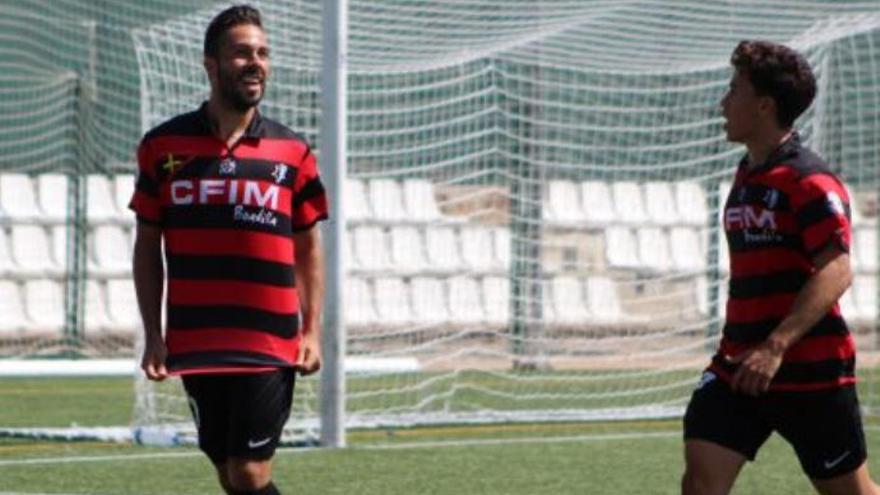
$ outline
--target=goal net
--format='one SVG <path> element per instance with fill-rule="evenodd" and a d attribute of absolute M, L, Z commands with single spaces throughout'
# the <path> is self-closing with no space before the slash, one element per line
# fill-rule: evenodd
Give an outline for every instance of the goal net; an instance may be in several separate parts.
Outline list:
<path fill-rule="evenodd" d="M 347 211 L 330 213 L 346 217 L 344 310 L 346 318 L 346 427 L 495 422 L 606 420 L 679 417 L 723 327 L 728 255 L 718 224 L 719 209 L 743 149 L 725 141 L 719 104 L 730 78 L 729 54 L 741 39 L 770 39 L 805 52 L 819 80 L 819 97 L 796 125 L 803 138 L 845 178 L 854 202 L 854 284 L 842 301 L 859 346 L 864 405 L 874 409 L 873 377 L 877 305 L 877 180 L 880 146 L 880 7 L 869 1 L 690 1 L 472 0 L 449 2 L 410 0 L 350 0 L 349 31 Z M 111 20 L 128 28 L 129 38 L 113 35 L 118 45 L 97 58 L 96 91 L 114 91 L 112 72 L 125 73 L 126 91 L 113 97 L 125 111 L 108 124 L 95 116 L 77 139 L 133 145 L 142 132 L 176 114 L 194 109 L 208 94 L 201 53 L 203 26 L 227 4 L 195 1 L 169 4 L 153 0 L 123 10 Z M 273 72 L 261 111 L 306 135 L 316 150 L 320 144 L 321 3 L 309 0 L 258 0 L 272 49 Z M 191 421 L 179 383 L 151 384 L 138 375 L 134 424 L 141 427 L 188 426 Z M 291 426 L 317 429 L 320 399 L 317 378 L 298 383 Z M 132 171 L 129 151 L 114 154 L 118 173 Z M 28 112 L 26 91 L 16 97 L 21 112 Z M 0 137 L 0 157 L 15 150 Z M 61 79 L 53 89 L 64 102 Z M 103 24 L 92 25 L 100 42 Z"/>

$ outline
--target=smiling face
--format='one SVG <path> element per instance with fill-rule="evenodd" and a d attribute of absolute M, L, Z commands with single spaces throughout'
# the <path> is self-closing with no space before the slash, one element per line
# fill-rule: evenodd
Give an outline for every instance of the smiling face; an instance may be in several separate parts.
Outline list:
<path fill-rule="evenodd" d="M 747 74 L 741 70 L 736 70 L 732 78 L 727 92 L 721 102 L 722 114 L 725 120 L 724 127 L 728 141 L 743 143 L 748 141 L 763 128 L 766 118 L 775 119 L 772 98 L 758 95 Z"/>
<path fill-rule="evenodd" d="M 265 85 L 270 72 L 269 49 L 264 31 L 258 26 L 250 24 L 242 24 L 230 28 L 222 37 L 217 50 L 217 57 L 205 57 L 205 67 L 211 82 L 212 92 L 228 107 L 237 111 L 244 112 L 258 105 L 265 92 Z"/>

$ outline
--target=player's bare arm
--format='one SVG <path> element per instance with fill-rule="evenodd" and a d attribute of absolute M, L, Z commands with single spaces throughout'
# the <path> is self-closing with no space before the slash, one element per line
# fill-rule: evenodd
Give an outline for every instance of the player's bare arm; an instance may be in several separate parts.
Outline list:
<path fill-rule="evenodd" d="M 301 300 L 302 322 L 303 322 L 301 347 L 297 361 L 300 372 L 306 376 L 319 370 L 321 365 L 321 313 L 323 305 L 324 291 L 324 263 L 320 231 L 318 227 L 314 226 L 307 230 L 293 234 L 296 264 L 295 271 L 297 287 Z"/>
<path fill-rule="evenodd" d="M 161 306 L 164 278 L 164 268 L 161 251 L 161 243 L 162 235 L 159 227 L 139 222 L 136 231 L 133 260 L 133 274 L 138 303 L 144 327 L 145 339 L 145 347 L 141 363 L 141 367 L 149 380 L 164 380 L 167 376 L 165 361 L 167 353 L 161 330 Z"/>
<path fill-rule="evenodd" d="M 742 363 L 732 379 L 731 385 L 734 390 L 751 395 L 757 395 L 767 391 L 771 381 L 780 367 L 784 353 L 813 327 L 831 308 L 851 284 L 852 278 L 849 255 L 835 246 L 830 246 L 815 256 L 814 263 L 816 271 L 795 299 L 791 312 L 768 337 L 761 345 L 738 356 L 731 357 L 731 361 Z"/>

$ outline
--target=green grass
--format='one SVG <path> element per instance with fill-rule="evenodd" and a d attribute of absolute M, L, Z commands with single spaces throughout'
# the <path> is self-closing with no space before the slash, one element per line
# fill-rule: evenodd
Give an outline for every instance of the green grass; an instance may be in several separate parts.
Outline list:
<path fill-rule="evenodd" d="M 679 421 L 658 421 L 401 429 L 394 431 L 355 431 L 349 435 L 350 448 L 341 450 L 281 450 L 276 458 L 275 479 L 285 494 L 300 493 L 376 495 L 403 494 L 501 494 L 675 494 L 683 466 Z M 0 441 L 0 493 L 127 495 L 219 493 L 209 464 L 194 448 L 160 449 L 101 443 L 61 443 L 7 439 Z M 130 416 L 132 387 L 129 379 L 5 379 L 0 382 L 0 426 L 125 424 Z M 790 448 L 775 435 L 760 453 L 757 462 L 746 467 L 737 486 L 735 494 L 801 495 L 812 492 Z M 880 430 L 868 429 L 869 452 L 880 450 Z M 871 460 L 872 471 L 880 473 L 880 465 Z"/>

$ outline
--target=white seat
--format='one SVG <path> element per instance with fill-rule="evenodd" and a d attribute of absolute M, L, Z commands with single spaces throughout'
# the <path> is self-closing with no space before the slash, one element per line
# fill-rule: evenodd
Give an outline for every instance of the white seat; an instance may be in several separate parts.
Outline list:
<path fill-rule="evenodd" d="M 122 227 L 113 225 L 102 225 L 94 228 L 91 234 L 91 250 L 92 255 L 90 271 L 100 276 L 109 277 L 125 276 L 130 277 L 131 271 L 132 255 L 129 244 L 129 238 Z"/>
<path fill-rule="evenodd" d="M 107 311 L 107 306 L 105 293 L 103 284 L 96 280 L 92 279 L 87 279 L 85 283 L 85 302 L 83 310 L 84 328 L 87 335 L 102 332 L 109 326 L 110 320 Z"/>
<path fill-rule="evenodd" d="M 613 223 L 616 219 L 611 193 L 607 183 L 599 181 L 586 181 L 581 183 L 581 193 L 582 209 L 587 223 L 593 226 L 603 226 Z"/>
<path fill-rule="evenodd" d="M 498 269 L 505 271 L 509 270 L 511 259 L 511 242 L 509 228 L 501 227 L 492 228 L 493 248 L 493 265 Z"/>
<path fill-rule="evenodd" d="M 373 217 L 367 197 L 366 189 L 363 181 L 359 179 L 348 177 L 344 183 L 344 189 L 346 197 L 346 215 L 349 220 L 354 222 L 368 220 Z"/>
<path fill-rule="evenodd" d="M 476 271 L 490 271 L 499 268 L 493 252 L 493 234 L 490 228 L 474 226 L 463 226 L 460 231 L 461 249 L 462 259 L 465 265 L 469 268 Z"/>
<path fill-rule="evenodd" d="M 410 285 L 414 319 L 415 322 L 421 324 L 437 324 L 445 322 L 449 320 L 449 313 L 447 303 L 446 287 L 443 281 L 436 278 L 416 277 L 411 280 Z"/>
<path fill-rule="evenodd" d="M 411 323 L 413 319 L 412 310 L 409 297 L 409 292 L 406 285 L 402 279 L 389 277 L 379 277 L 374 280 L 375 296 L 377 314 L 379 323 L 383 325 L 403 325 Z"/>
<path fill-rule="evenodd" d="M 115 196 L 112 191 L 112 187 L 109 177 L 105 175 L 93 174 L 89 174 L 86 181 L 87 187 L 86 215 L 89 222 L 93 224 L 123 220 L 121 213 L 117 208 Z"/>
<path fill-rule="evenodd" d="M 39 208 L 32 180 L 26 174 L 4 173 L 0 175 L 0 205 L 5 216 L 9 217 L 14 222 L 32 222 L 41 219 Z"/>
<path fill-rule="evenodd" d="M 679 222 L 680 218 L 679 211 L 677 207 L 670 183 L 666 182 L 649 182 L 644 185 L 644 190 L 647 213 L 651 223 L 658 225 L 671 225 Z"/>
<path fill-rule="evenodd" d="M 26 331 L 41 332 L 60 333 L 65 323 L 65 309 L 63 288 L 60 283 L 46 279 L 29 280 L 24 283 L 25 303 L 25 311 L 27 319 Z"/>
<path fill-rule="evenodd" d="M 704 190 L 699 183 L 688 181 L 684 182 L 679 182 L 675 184 L 676 203 L 680 218 L 683 223 L 690 225 L 705 225 L 709 219 L 708 206 Z"/>
<path fill-rule="evenodd" d="M 118 174 L 113 177 L 113 186 L 117 210 L 124 220 L 129 224 L 135 224 L 135 215 L 128 207 L 135 189 L 135 176 L 131 174 Z"/>
<path fill-rule="evenodd" d="M 610 278 L 597 276 L 587 278 L 586 283 L 586 293 L 588 304 L 588 309 L 594 320 L 609 323 L 613 323 L 621 321 L 624 317 L 619 298 L 616 285 Z"/>
<path fill-rule="evenodd" d="M 134 284 L 132 279 L 113 279 L 107 281 L 107 303 L 109 320 L 107 324 L 109 330 L 127 333 L 131 333 L 139 331 L 142 327 L 142 321 L 140 316 Z"/>
<path fill-rule="evenodd" d="M 672 259 L 672 266 L 677 270 L 687 272 L 695 272 L 705 270 L 706 262 L 706 255 L 703 250 L 702 244 L 699 233 L 694 228 L 686 227 L 675 227 L 670 230 L 670 252 Z"/>
<path fill-rule="evenodd" d="M 345 299 L 345 315 L 346 323 L 355 326 L 368 326 L 376 324 L 379 321 L 373 300 L 371 288 L 366 280 L 358 277 L 349 277 L 344 285 Z"/>
<path fill-rule="evenodd" d="M 16 266 L 16 272 L 27 277 L 40 277 L 59 276 L 62 268 L 53 262 L 52 249 L 47 230 L 41 226 L 33 225 L 24 225 L 18 224 L 11 227 L 11 240 L 12 256 Z"/>
<path fill-rule="evenodd" d="M 850 287 L 841 297 L 838 302 L 843 318 L 849 323 L 861 320 L 861 315 L 855 301 L 852 287 Z"/>
<path fill-rule="evenodd" d="M 400 183 L 392 179 L 371 179 L 368 184 L 369 198 L 375 218 L 380 221 L 391 222 L 398 222 L 407 220 L 407 214 L 404 208 L 403 197 Z"/>
<path fill-rule="evenodd" d="M 722 228 L 718 235 L 718 268 L 721 274 L 728 274 L 730 270 L 730 257 L 728 241 Z"/>
<path fill-rule="evenodd" d="M 390 231 L 391 247 L 391 263 L 395 270 L 406 272 L 417 272 L 425 270 L 428 266 L 426 258 L 426 252 L 420 231 L 415 226 L 393 226 Z"/>
<path fill-rule="evenodd" d="M 54 225 L 50 228 L 51 246 L 53 261 L 54 265 L 62 272 L 66 272 L 67 268 L 67 256 L 68 252 L 67 245 L 67 225 L 62 224 L 60 225 Z"/>
<path fill-rule="evenodd" d="M 430 267 L 435 270 L 444 271 L 454 271 L 460 269 L 462 264 L 458 242 L 453 227 L 430 225 L 426 227 L 426 245 L 428 262 Z"/>
<path fill-rule="evenodd" d="M 671 263 L 671 256 L 668 239 L 663 229 L 656 227 L 643 227 L 638 229 L 637 235 L 639 247 L 639 256 L 643 267 L 653 271 L 662 272 L 669 270 Z"/>
<path fill-rule="evenodd" d="M 632 269 L 640 267 L 639 250 L 636 238 L 631 229 L 619 226 L 605 228 L 605 247 L 606 259 L 610 267 L 618 269 Z"/>
<path fill-rule="evenodd" d="M 11 243 L 9 237 L 5 228 L 0 227 L 0 275 L 9 275 L 15 272 L 17 267 L 13 258 L 11 248 Z"/>
<path fill-rule="evenodd" d="M 877 234 L 874 229 L 863 228 L 859 228 L 854 230 L 853 254 L 855 255 L 852 261 L 859 271 L 871 273 L 877 273 L 878 269 L 878 255 Z"/>
<path fill-rule="evenodd" d="M 428 222 L 441 219 L 442 215 L 438 207 L 435 197 L 432 183 L 423 179 L 407 179 L 403 181 L 403 196 L 405 204 L 405 208 L 409 219 L 420 222 Z"/>
<path fill-rule="evenodd" d="M 587 306 L 583 285 L 581 280 L 575 277 L 569 276 L 557 276 L 552 279 L 552 299 L 557 321 L 561 323 L 572 324 L 584 324 L 589 320 L 590 316 Z"/>
<path fill-rule="evenodd" d="M 583 225 L 586 219 L 583 210 L 577 184 L 573 182 L 565 180 L 551 180 L 548 185 L 543 212 L 544 219 L 550 222 L 565 225 Z"/>
<path fill-rule="evenodd" d="M 24 329 L 27 323 L 20 288 L 16 282 L 9 280 L 0 280 L 0 316 L 0 335 L 7 335 L 16 334 Z"/>
<path fill-rule="evenodd" d="M 379 271 L 391 269 L 391 263 L 386 235 L 383 229 L 377 226 L 359 226 L 354 229 L 353 241 L 354 257 L 356 261 L 356 265 L 361 269 L 369 271 Z"/>
<path fill-rule="evenodd" d="M 634 225 L 638 225 L 647 223 L 648 219 L 647 213 L 645 209 L 640 187 L 637 183 L 628 181 L 620 181 L 612 184 L 612 192 L 613 202 L 617 218 L 622 223 Z"/>
<path fill-rule="evenodd" d="M 853 293 L 855 305 L 860 319 L 865 320 L 872 321 L 876 319 L 878 315 L 877 308 L 877 279 L 876 275 L 855 275 L 853 283 Z"/>
<path fill-rule="evenodd" d="M 449 292 L 449 306 L 451 319 L 454 323 L 461 324 L 474 324 L 485 320 L 480 288 L 478 281 L 474 277 L 460 276 L 450 277 L 448 282 Z"/>
<path fill-rule="evenodd" d="M 42 213 L 47 220 L 54 223 L 65 222 L 68 212 L 67 204 L 68 196 L 68 180 L 67 176 L 60 174 L 42 174 L 37 177 L 37 182 L 39 194 L 39 206 Z"/>
<path fill-rule="evenodd" d="M 510 315 L 510 282 L 508 278 L 493 276 L 482 278 L 481 284 L 485 305 L 485 312 L 488 322 L 493 325 L 505 326 L 509 323 Z"/>

